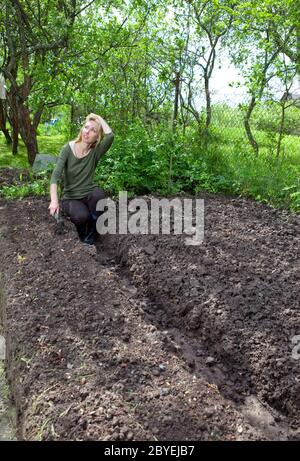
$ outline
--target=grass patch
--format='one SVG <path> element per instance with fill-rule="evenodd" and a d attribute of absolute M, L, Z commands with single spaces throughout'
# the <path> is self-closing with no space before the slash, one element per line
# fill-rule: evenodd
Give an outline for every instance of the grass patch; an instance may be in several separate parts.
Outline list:
<path fill-rule="evenodd" d="M 19 145 L 18 154 L 13 155 L 9 147 L 6 143 L 4 136 L 0 133 L 0 168 L 8 167 L 22 169 L 28 169 L 29 167 L 27 153 L 25 145 L 21 139 L 19 141 Z M 39 152 L 45 154 L 54 155 L 58 155 L 63 145 L 67 142 L 65 136 L 61 135 L 52 135 L 50 136 L 38 136 L 38 140 Z"/>

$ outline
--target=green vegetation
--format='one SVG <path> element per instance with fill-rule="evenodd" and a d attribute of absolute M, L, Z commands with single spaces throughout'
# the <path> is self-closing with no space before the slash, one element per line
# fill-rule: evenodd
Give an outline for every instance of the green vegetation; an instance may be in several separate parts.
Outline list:
<path fill-rule="evenodd" d="M 196 194 L 204 190 L 211 192 L 249 197 L 276 207 L 284 207 L 300 213 L 300 136 L 286 135 L 283 140 L 285 154 L 278 157 L 274 154 L 277 139 L 270 139 L 268 131 L 255 130 L 255 134 L 263 146 L 257 156 L 245 138 L 243 127 L 229 121 L 238 120 L 236 110 L 223 108 L 223 124 L 220 113 L 216 119 L 218 123 L 211 127 L 209 141 L 200 142 L 196 126 L 189 127 L 184 134 L 180 131 L 173 133 L 167 125 L 160 124 L 150 131 L 139 121 L 131 124 L 126 133 L 116 134 L 114 145 L 108 155 L 102 159 L 96 170 L 95 181 L 112 195 L 117 195 L 120 190 L 127 190 L 130 195 L 150 193 L 164 195 L 185 192 Z M 19 198 L 30 195 L 41 196 L 49 196 L 49 180 L 51 171 L 42 172 L 37 176 L 30 173 L 29 179 L 24 182 L 21 171 L 26 165 L 25 153 L 14 156 L 9 153 L 2 136 L 0 144 L 2 162 L 2 166 L 20 168 L 19 184 L 3 186 L 0 191 L 1 196 L 8 198 Z M 52 135 L 38 137 L 41 152 L 56 155 L 66 141 L 64 135 Z"/>
<path fill-rule="evenodd" d="M 4 137 L 0 139 L 0 167 L 20 167 L 20 178 L 12 186 L 2 183 L 0 195 L 11 198 L 29 195 L 48 195 L 49 170 L 34 177 L 30 170 L 38 153 L 57 155 L 65 142 L 76 135 L 86 115 L 91 112 L 100 113 L 117 134 L 113 148 L 100 164 L 96 172 L 96 181 L 113 195 L 123 188 L 132 195 L 146 193 L 167 195 L 182 192 L 197 193 L 203 190 L 245 196 L 298 212 L 300 208 L 299 167 L 300 146 L 299 95 L 294 93 L 300 73 L 300 41 L 299 2 L 292 0 L 206 0 L 129 0 L 125 2 L 70 0 L 55 2 L 28 0 L 4 1 L 0 13 L 0 26 L 3 45 L 0 50 L 0 129 Z M 240 75 L 229 83 L 227 71 L 231 64 Z M 215 82 L 224 88 L 223 103 L 216 103 L 221 98 Z M 4 140 L 11 143 L 9 149 Z"/>
<path fill-rule="evenodd" d="M 27 156 L 26 149 L 22 140 L 19 140 L 19 147 L 18 154 L 13 155 L 9 147 L 6 143 L 3 135 L 0 132 L 0 168 L 6 167 L 13 168 L 27 169 L 29 168 Z M 45 135 L 41 136 L 38 136 L 38 141 L 40 153 L 46 153 L 52 155 L 57 155 L 63 145 L 67 141 L 65 136 L 60 134 L 54 134 L 50 136 Z"/>

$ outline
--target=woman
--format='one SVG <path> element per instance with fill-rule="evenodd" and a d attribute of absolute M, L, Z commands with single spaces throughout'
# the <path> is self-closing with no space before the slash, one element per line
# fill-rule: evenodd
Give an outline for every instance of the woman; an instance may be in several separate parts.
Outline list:
<path fill-rule="evenodd" d="M 63 147 L 52 175 L 50 189 L 51 202 L 49 206 L 50 215 L 53 215 L 59 211 L 59 204 L 57 192 L 57 185 L 61 177 L 62 172 L 64 169 L 64 194 L 62 200 L 61 207 L 63 212 L 70 217 L 71 222 L 75 224 L 80 240 L 88 244 L 93 244 L 97 235 L 96 224 L 100 212 L 96 211 L 96 205 L 99 200 L 106 198 L 103 190 L 93 184 L 93 178 L 96 167 L 99 160 L 108 150 L 111 147 L 114 137 L 112 130 L 104 119 L 98 115 L 90 113 L 87 117 L 83 126 L 80 131 L 76 140 L 71 141 Z"/>

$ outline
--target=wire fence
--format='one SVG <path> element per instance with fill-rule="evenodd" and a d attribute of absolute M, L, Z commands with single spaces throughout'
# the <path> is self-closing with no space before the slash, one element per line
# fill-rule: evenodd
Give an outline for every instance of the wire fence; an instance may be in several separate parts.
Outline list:
<path fill-rule="evenodd" d="M 277 156 L 290 154 L 300 157 L 300 101 L 286 101 L 282 102 L 270 101 L 255 105 L 250 117 L 246 117 L 249 110 L 249 102 L 242 103 L 235 107 L 231 107 L 225 104 L 216 104 L 212 106 L 212 111 L 211 124 L 212 132 L 219 133 L 218 142 L 224 143 L 224 147 L 231 148 L 235 148 L 240 144 L 245 150 L 251 149 Z"/>

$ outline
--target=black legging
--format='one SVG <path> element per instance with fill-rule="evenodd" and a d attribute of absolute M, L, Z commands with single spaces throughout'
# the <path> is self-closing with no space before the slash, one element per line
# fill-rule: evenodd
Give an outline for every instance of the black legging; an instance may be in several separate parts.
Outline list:
<path fill-rule="evenodd" d="M 61 205 L 63 213 L 70 217 L 71 222 L 78 226 L 83 225 L 88 222 L 92 213 L 98 216 L 102 213 L 96 210 L 96 205 L 99 200 L 107 198 L 104 191 L 98 187 L 95 187 L 86 197 L 79 199 L 63 199 Z"/>

